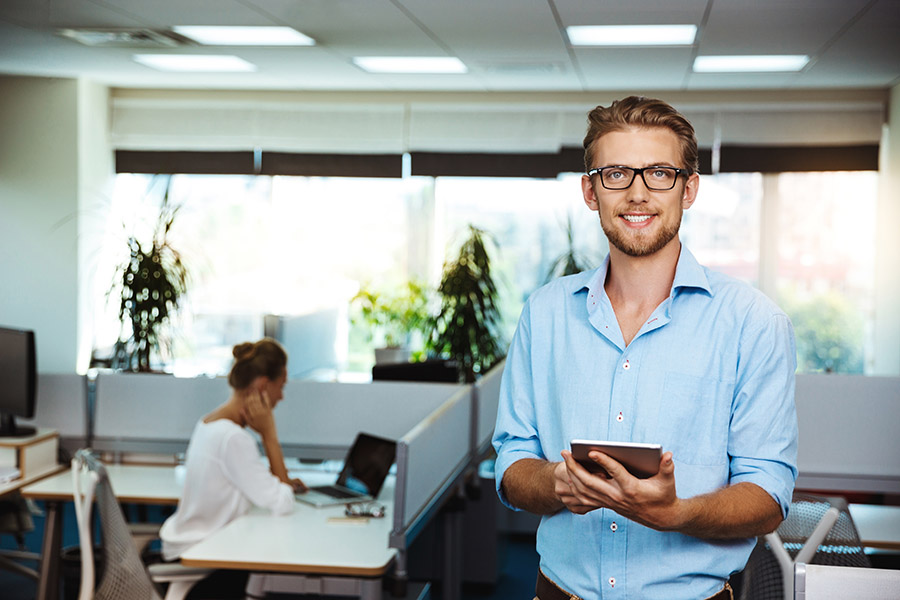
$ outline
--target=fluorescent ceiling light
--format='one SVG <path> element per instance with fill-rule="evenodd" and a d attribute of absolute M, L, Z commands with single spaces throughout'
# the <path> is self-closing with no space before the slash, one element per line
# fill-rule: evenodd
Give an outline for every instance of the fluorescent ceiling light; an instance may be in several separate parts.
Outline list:
<path fill-rule="evenodd" d="M 137 54 L 132 57 L 137 62 L 149 67 L 162 71 L 189 72 L 250 72 L 258 70 L 256 66 L 236 56 L 228 55 L 194 55 L 172 54 Z"/>
<path fill-rule="evenodd" d="M 570 26 L 566 28 L 570 44 L 578 46 L 647 46 L 670 45 L 691 45 L 694 41 L 697 29 L 696 25 L 630 25 L 628 26 Z"/>
<path fill-rule="evenodd" d="M 695 60 L 693 66 L 693 72 L 794 72 L 799 71 L 809 62 L 809 57 L 805 55 L 787 55 L 733 56 L 720 55 L 716 56 L 698 56 Z"/>
<path fill-rule="evenodd" d="M 452 74 L 467 73 L 467 68 L 459 59 L 452 57 L 354 57 L 353 62 L 359 67 L 369 72 L 376 73 L 427 73 Z"/>
<path fill-rule="evenodd" d="M 234 46 L 238 45 L 265 46 L 310 46 L 316 44 L 313 39 L 289 27 L 265 26 L 256 27 L 252 26 L 174 26 L 172 31 L 205 45 L 217 45 Z"/>

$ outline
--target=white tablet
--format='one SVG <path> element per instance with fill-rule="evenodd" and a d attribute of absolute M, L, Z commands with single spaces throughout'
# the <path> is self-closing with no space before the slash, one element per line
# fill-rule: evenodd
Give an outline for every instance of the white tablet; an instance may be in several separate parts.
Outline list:
<path fill-rule="evenodd" d="M 655 444 L 574 439 L 571 443 L 572 456 L 590 472 L 608 477 L 607 473 L 603 468 L 588 457 L 588 453 L 592 450 L 603 452 L 623 465 L 633 476 L 644 479 L 651 477 L 658 472 L 662 451 L 661 445 Z"/>

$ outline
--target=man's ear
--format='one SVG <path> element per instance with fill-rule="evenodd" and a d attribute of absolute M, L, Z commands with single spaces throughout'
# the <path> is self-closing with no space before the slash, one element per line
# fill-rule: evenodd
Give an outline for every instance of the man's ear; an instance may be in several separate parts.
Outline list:
<path fill-rule="evenodd" d="M 591 211 L 599 211 L 599 204 L 596 196 L 591 178 L 586 174 L 582 176 L 581 182 L 584 202 Z"/>
<path fill-rule="evenodd" d="M 683 193 L 682 203 L 682 207 L 685 211 L 690 208 L 696 199 L 699 189 L 699 182 L 700 184 L 699 174 L 693 173 L 686 180 Z"/>

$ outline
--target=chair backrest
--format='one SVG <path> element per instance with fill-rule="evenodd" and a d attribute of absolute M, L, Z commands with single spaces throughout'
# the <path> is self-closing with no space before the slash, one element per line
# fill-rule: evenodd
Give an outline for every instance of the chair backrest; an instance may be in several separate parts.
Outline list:
<path fill-rule="evenodd" d="M 159 596 L 134 545 L 126 522 L 110 484 L 106 470 L 102 463 L 87 450 L 79 450 L 73 459 L 73 476 L 76 482 L 76 513 L 79 524 L 80 545 L 82 558 L 82 578 L 80 600 L 123 600 L 159 600 Z M 95 500 L 99 517 L 102 542 L 102 575 L 95 591 L 90 594 L 94 579 L 90 510 L 91 500 Z M 81 480 L 86 472 L 89 476 L 86 487 Z"/>
<path fill-rule="evenodd" d="M 883 569 L 797 563 L 795 567 L 794 600 L 841 600 L 849 598 L 856 600 L 895 600 L 900 592 L 900 571 L 891 569 Z"/>
<path fill-rule="evenodd" d="M 742 600 L 791 600 L 794 596 L 794 565 L 801 562 L 808 563 L 862 567 L 871 566 L 865 554 L 846 502 L 843 498 L 830 498 L 800 494 L 795 494 L 787 517 L 775 532 L 760 539 L 745 568 Z"/>

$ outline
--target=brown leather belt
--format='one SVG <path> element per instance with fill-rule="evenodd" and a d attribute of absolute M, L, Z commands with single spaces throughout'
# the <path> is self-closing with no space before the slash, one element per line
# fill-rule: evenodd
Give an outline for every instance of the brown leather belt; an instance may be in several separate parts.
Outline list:
<path fill-rule="evenodd" d="M 538 600 L 583 600 L 578 596 L 568 592 L 560 587 L 547 577 L 539 570 L 536 585 L 535 593 Z M 722 590 L 707 599 L 708 600 L 732 600 L 732 593 L 730 585 L 726 584 Z"/>

